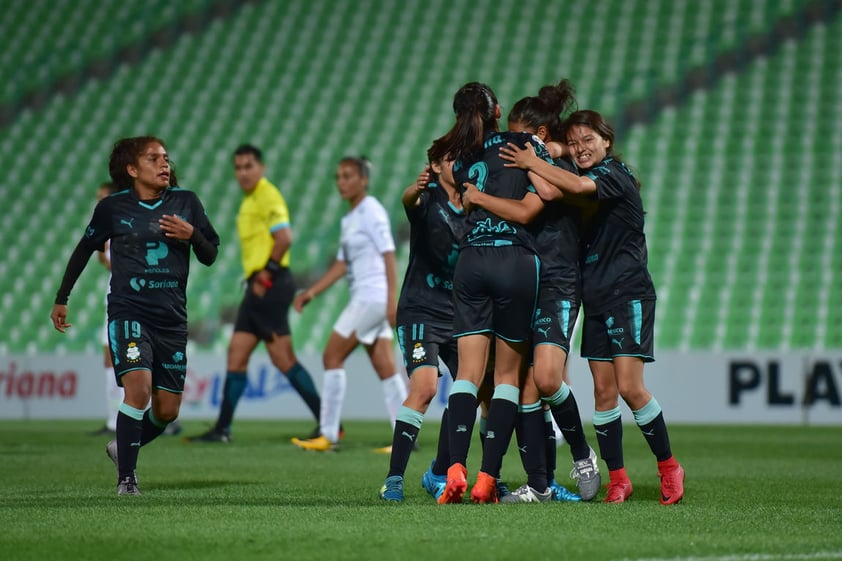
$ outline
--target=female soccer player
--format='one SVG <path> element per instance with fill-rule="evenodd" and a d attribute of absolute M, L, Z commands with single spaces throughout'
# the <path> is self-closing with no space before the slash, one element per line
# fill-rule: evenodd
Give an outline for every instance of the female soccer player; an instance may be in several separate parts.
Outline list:
<path fill-rule="evenodd" d="M 124 388 L 124 399 L 117 418 L 116 438 L 107 444 L 106 451 L 118 468 L 117 494 L 122 495 L 139 495 L 135 471 L 139 449 L 153 440 L 178 416 L 186 372 L 187 313 L 186 294 L 191 249 L 202 264 L 211 265 L 217 257 L 219 238 L 194 192 L 172 187 L 173 172 L 164 142 L 154 137 L 135 137 L 119 140 L 114 146 L 108 165 L 112 181 L 122 191 L 100 201 L 86 230 L 69 260 L 51 314 L 54 327 L 62 333 L 72 324 L 67 323 L 67 302 L 71 291 L 94 250 L 102 250 L 110 239 L 112 273 L 108 301 L 108 323 L 110 351 L 118 383 Z M 151 409 L 146 408 L 151 396 Z"/>
<path fill-rule="evenodd" d="M 532 236 L 523 224 L 504 220 L 480 207 L 468 214 L 454 277 L 454 335 L 458 340 L 458 372 L 448 402 L 448 427 L 451 459 L 445 490 L 438 499 L 439 503 L 460 503 L 467 488 L 466 462 L 477 408 L 477 390 L 483 378 L 493 336 L 495 346 L 494 391 L 489 408 L 482 466 L 471 492 L 471 500 L 480 503 L 497 502 L 496 486 L 504 453 L 508 448 L 517 414 L 520 378 L 525 374 L 529 344 L 531 320 L 536 305 L 539 267 Z M 479 190 L 507 199 L 538 198 L 525 172 L 506 167 L 498 155 L 498 147 L 510 141 L 523 146 L 531 139 L 531 134 L 498 132 L 500 108 L 493 91 L 485 84 L 471 82 L 456 91 L 453 104 L 457 122 L 441 140 L 454 159 L 455 184 L 474 183 Z"/>
<path fill-rule="evenodd" d="M 402 200 L 410 225 L 410 253 L 397 310 L 397 333 L 405 367 L 410 378 L 409 394 L 398 413 L 394 432 L 389 470 L 380 495 L 385 500 L 400 502 L 403 498 L 403 477 L 423 421 L 423 416 L 437 392 L 440 358 L 451 374 L 457 372 L 457 349 L 453 334 L 453 275 L 464 225 L 464 214 L 459 193 L 453 180 L 453 162 L 445 151 L 442 141 L 436 141 L 427 151 L 429 166 L 403 193 Z M 447 432 L 439 437 L 439 453 L 422 481 L 426 489 L 431 487 L 435 472 L 442 473 L 449 466 L 441 448 L 447 449 Z M 442 419 L 442 432 L 447 428 L 447 412 L 445 408 Z M 445 465 L 436 466 L 437 461 Z"/>
<path fill-rule="evenodd" d="M 307 439 L 292 438 L 294 445 L 306 450 L 327 451 L 334 449 L 339 439 L 339 424 L 346 386 L 345 360 L 359 344 L 363 345 L 382 384 L 387 411 L 394 429 L 398 410 L 408 394 L 402 374 L 396 370 L 392 344 L 392 331 L 396 318 L 397 277 L 395 248 L 388 216 L 382 205 L 367 192 L 369 177 L 369 161 L 362 157 L 346 157 L 339 162 L 335 180 L 341 197 L 349 203 L 351 210 L 342 218 L 340 245 L 336 259 L 322 277 L 309 288 L 296 296 L 292 305 L 300 313 L 306 304 L 347 274 L 350 285 L 350 300 L 335 324 L 323 354 L 324 378 L 320 419 L 320 435 Z"/>
<path fill-rule="evenodd" d="M 537 249 L 541 262 L 539 298 L 532 333 L 533 366 L 523 386 L 518 428 L 519 449 L 528 477 L 527 483 L 505 498 L 503 502 L 546 502 L 552 498 L 578 500 L 555 482 L 550 471 L 555 469 L 555 445 L 548 450 L 542 401 L 548 405 L 551 413 L 570 446 L 580 495 L 583 500 L 591 500 L 599 491 L 601 482 L 595 454 L 587 443 L 576 400 L 563 378 L 573 329 L 578 314 L 580 299 L 579 250 L 579 208 L 560 202 L 562 193 L 550 185 L 540 190 L 541 182 L 536 180 L 539 190 L 548 200 L 527 199 L 515 202 L 495 197 L 469 186 L 466 191 L 466 199 L 507 219 L 528 223 L 535 232 Z M 517 101 L 509 115 L 509 131 L 533 133 L 540 141 L 549 140 L 553 130 L 560 139 L 561 113 L 575 102 L 572 85 L 563 79 L 559 84 L 542 88 L 543 97 L 528 97 Z M 555 163 L 562 166 L 572 166 L 565 158 L 558 158 Z"/>
<path fill-rule="evenodd" d="M 620 395 L 632 410 L 635 420 L 658 461 L 662 504 L 675 504 L 683 498 L 684 470 L 672 455 L 669 438 L 660 405 L 646 388 L 643 381 L 644 363 L 654 361 L 653 334 L 655 303 L 655 291 L 647 266 L 647 249 L 644 231 L 644 213 L 638 180 L 621 160 L 613 155 L 614 131 L 599 113 L 589 110 L 575 111 L 565 120 L 564 135 L 569 153 L 580 171 L 581 176 L 547 164 L 530 149 L 510 144 L 501 148 L 500 155 L 512 166 L 529 170 L 547 179 L 566 195 L 591 197 L 599 203 L 591 221 L 582 268 L 584 320 L 582 346 L 582 356 L 588 359 L 594 382 L 595 402 L 594 424 L 602 457 L 609 469 L 609 480 L 606 502 L 623 502 L 632 495 L 632 487 L 623 463 L 621 411 L 617 402 Z"/>

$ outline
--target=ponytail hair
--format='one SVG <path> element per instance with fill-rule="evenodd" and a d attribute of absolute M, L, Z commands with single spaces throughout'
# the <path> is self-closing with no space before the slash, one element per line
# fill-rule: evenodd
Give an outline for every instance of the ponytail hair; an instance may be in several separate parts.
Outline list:
<path fill-rule="evenodd" d="M 508 117 L 509 123 L 522 123 L 526 128 L 536 131 L 542 126 L 547 128 L 549 140 L 562 141 L 564 137 L 562 133 L 563 119 L 564 114 L 576 106 L 575 91 L 571 81 L 563 79 L 556 85 L 546 85 L 541 88 L 538 96 L 525 97 L 518 101 L 512 108 Z"/>
<path fill-rule="evenodd" d="M 456 116 L 456 122 L 449 132 L 435 142 L 434 146 L 440 144 L 439 150 L 450 154 L 454 160 L 466 159 L 481 149 L 486 131 L 498 129 L 497 112 L 498 102 L 495 94 L 487 85 L 477 82 L 470 82 L 461 87 L 455 94 L 453 102 L 453 109 Z"/>

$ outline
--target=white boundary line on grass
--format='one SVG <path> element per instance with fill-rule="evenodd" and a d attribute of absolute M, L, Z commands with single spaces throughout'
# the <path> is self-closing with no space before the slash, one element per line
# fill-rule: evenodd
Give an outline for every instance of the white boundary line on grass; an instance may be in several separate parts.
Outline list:
<path fill-rule="evenodd" d="M 715 556 L 695 556 L 663 558 L 627 558 L 620 561 L 779 561 L 805 561 L 821 559 L 842 559 L 842 551 L 828 551 L 804 554 L 738 554 Z"/>

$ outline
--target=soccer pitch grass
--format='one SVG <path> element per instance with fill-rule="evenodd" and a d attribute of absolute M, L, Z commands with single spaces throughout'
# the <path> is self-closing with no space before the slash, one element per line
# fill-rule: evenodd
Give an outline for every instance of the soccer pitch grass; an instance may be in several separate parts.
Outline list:
<path fill-rule="evenodd" d="M 96 421 L 0 421 L 0 560 L 165 560 L 452 559 L 461 561 L 566 559 L 599 560 L 701 560 L 744 561 L 842 559 L 842 427 L 670 426 L 673 449 L 687 471 L 685 500 L 672 508 L 660 505 L 655 462 L 636 426 L 625 426 L 626 462 L 635 493 L 627 504 L 571 503 L 509 505 L 437 505 L 420 486 L 420 477 L 434 455 L 438 424 L 426 423 L 407 473 L 403 504 L 381 502 L 377 494 L 388 468 L 388 457 L 370 451 L 391 439 L 384 422 L 346 421 L 346 437 L 340 452 L 323 454 L 299 451 L 288 438 L 310 432 L 313 422 L 236 421 L 233 444 L 184 444 L 180 437 L 162 437 L 142 450 L 138 473 L 142 497 L 117 497 L 114 467 L 104 452 L 105 438 L 84 435 L 98 425 Z M 505 458 L 503 475 L 513 489 L 526 480 L 514 445 Z M 575 490 L 568 477 L 569 448 L 560 447 L 558 480 Z M 469 462 L 469 483 L 479 468 L 479 442 L 475 438 Z M 207 422 L 186 421 L 184 435 L 205 430 Z"/>

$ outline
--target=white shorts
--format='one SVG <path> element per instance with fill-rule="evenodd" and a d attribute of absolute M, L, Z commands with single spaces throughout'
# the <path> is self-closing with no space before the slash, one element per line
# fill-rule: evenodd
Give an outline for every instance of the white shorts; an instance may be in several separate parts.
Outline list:
<path fill-rule="evenodd" d="M 352 300 L 347 305 L 337 320 L 333 328 L 336 333 L 345 338 L 355 335 L 359 342 L 369 346 L 377 339 L 393 339 L 392 328 L 386 317 L 386 303 L 356 301 Z"/>

